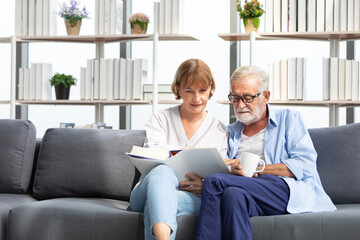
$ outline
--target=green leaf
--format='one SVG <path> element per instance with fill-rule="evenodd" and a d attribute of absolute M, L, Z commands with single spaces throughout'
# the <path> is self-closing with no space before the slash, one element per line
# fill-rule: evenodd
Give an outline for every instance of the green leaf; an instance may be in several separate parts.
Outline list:
<path fill-rule="evenodd" d="M 243 21 L 245 28 L 247 26 L 248 22 L 248 18 L 244 18 Z"/>
<path fill-rule="evenodd" d="M 258 18 L 254 18 L 253 20 L 253 24 L 255 28 L 259 28 L 260 23 L 260 19 Z"/>

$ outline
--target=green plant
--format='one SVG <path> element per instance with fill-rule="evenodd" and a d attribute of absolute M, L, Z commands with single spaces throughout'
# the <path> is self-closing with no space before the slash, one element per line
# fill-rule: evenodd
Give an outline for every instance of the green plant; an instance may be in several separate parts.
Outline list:
<path fill-rule="evenodd" d="M 50 85 L 53 86 L 64 85 L 66 87 L 74 85 L 76 85 L 77 79 L 71 75 L 67 75 L 58 73 L 55 73 L 50 79 Z"/>
<path fill-rule="evenodd" d="M 263 5 L 258 1 L 254 0 L 249 1 L 245 0 L 245 3 L 242 8 L 241 3 L 241 1 L 240 0 L 236 0 L 237 8 L 237 10 L 239 13 L 240 18 L 243 19 L 245 27 L 246 26 L 249 18 L 253 18 L 253 21 L 254 27 L 258 28 L 260 24 L 260 20 L 259 18 L 265 12 L 262 8 Z"/>
<path fill-rule="evenodd" d="M 60 12 L 58 12 L 59 16 L 63 18 L 64 18 L 65 22 L 67 20 L 69 20 L 70 26 L 72 27 L 76 26 L 78 21 L 84 18 L 88 18 L 88 13 L 85 6 L 84 6 L 81 11 L 78 6 L 79 5 L 78 1 L 72 0 L 70 2 L 70 6 L 65 3 L 62 4 L 60 8 Z"/>
<path fill-rule="evenodd" d="M 135 23 L 141 24 L 140 25 L 142 30 L 144 30 L 147 26 L 147 25 L 150 21 L 147 15 L 143 13 L 136 13 L 132 14 L 129 18 L 129 20 L 128 20 L 131 25 Z"/>

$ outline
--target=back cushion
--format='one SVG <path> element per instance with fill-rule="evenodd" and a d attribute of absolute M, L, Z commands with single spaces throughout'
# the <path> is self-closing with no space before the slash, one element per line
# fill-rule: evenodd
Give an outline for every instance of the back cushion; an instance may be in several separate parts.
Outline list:
<path fill-rule="evenodd" d="M 42 144 L 40 150 L 33 188 L 34 197 L 40 200 L 61 197 L 100 197 L 124 200 L 128 200 L 133 184 L 135 173 L 135 168 L 130 162 L 125 153 L 130 152 L 133 145 L 142 146 L 145 138 L 145 131 L 127 130 L 106 130 L 84 129 L 73 129 L 60 128 L 56 129 L 48 129 L 44 135 Z"/>
<path fill-rule="evenodd" d="M 36 141 L 36 130 L 34 125 L 30 121 L 24 120 L 8 120 L 4 119 L 0 121 L 0 193 L 26 193 L 29 187 L 34 160 L 34 156 Z"/>
<path fill-rule="evenodd" d="M 313 141 L 315 148 L 318 154 L 317 164 L 318 170 L 324 189 L 335 204 L 350 203 L 360 203 L 360 188 L 357 187 L 360 181 L 360 123 L 334 127 L 313 129 L 309 129 L 309 132 Z"/>

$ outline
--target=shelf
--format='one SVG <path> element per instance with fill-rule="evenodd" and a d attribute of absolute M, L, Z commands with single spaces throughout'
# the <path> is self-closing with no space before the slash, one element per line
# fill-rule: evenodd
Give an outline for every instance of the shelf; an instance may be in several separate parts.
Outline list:
<path fill-rule="evenodd" d="M 68 36 L 41 36 L 23 37 L 21 36 L 17 37 L 20 41 L 27 42 L 68 42 L 75 43 L 73 42 L 84 43 L 92 43 L 103 42 L 107 43 L 114 42 L 128 41 L 141 40 L 145 40 L 152 41 L 153 35 L 151 34 L 123 34 L 121 35 L 90 35 Z M 198 39 L 186 34 L 159 34 L 159 41 L 189 41 L 198 40 Z"/>
<path fill-rule="evenodd" d="M 256 40 L 316 40 L 327 41 L 332 39 L 337 40 L 344 41 L 360 39 L 360 31 L 349 31 L 345 32 L 294 32 L 288 33 L 290 32 L 278 33 L 255 33 Z M 225 41 L 241 41 L 250 40 L 250 34 L 240 33 L 225 33 L 217 35 Z"/>
<path fill-rule="evenodd" d="M 272 100 L 268 102 L 271 105 L 281 105 L 300 106 L 320 106 L 327 107 L 335 105 L 341 107 L 339 106 L 344 107 L 350 106 L 352 107 L 356 106 L 360 106 L 360 101 L 320 101 L 322 100 L 316 101 L 309 100 L 301 101 L 297 100 L 291 101 L 276 101 Z M 231 102 L 227 100 L 219 100 L 218 103 L 223 104 L 231 104 Z"/>
<path fill-rule="evenodd" d="M 22 100 L 18 100 L 17 103 L 27 105 L 95 105 L 99 104 L 104 105 L 136 105 L 149 104 L 152 102 L 148 100 L 28 100 L 24 101 Z"/>
<path fill-rule="evenodd" d="M 10 101 L 1 100 L 0 103 L 1 104 L 10 104 Z"/>
<path fill-rule="evenodd" d="M 11 43 L 11 37 L 0 37 L 0 43 Z"/>

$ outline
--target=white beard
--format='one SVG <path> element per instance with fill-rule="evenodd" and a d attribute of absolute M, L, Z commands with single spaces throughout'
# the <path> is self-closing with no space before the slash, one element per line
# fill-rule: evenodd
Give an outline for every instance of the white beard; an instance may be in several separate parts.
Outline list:
<path fill-rule="evenodd" d="M 235 113 L 238 120 L 239 121 L 246 125 L 250 125 L 260 120 L 265 110 L 267 109 L 262 106 L 263 105 L 261 101 L 260 101 L 258 106 L 252 111 L 250 111 L 250 109 L 246 107 L 242 109 L 241 108 L 235 109 Z M 240 112 L 245 112 L 246 110 L 246 113 L 242 113 Z"/>

